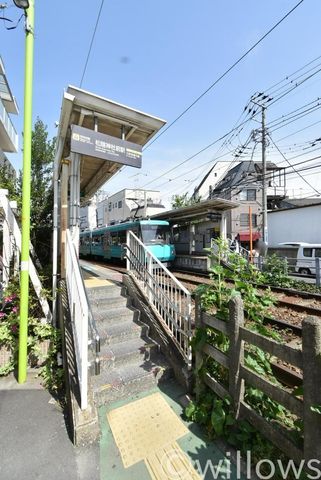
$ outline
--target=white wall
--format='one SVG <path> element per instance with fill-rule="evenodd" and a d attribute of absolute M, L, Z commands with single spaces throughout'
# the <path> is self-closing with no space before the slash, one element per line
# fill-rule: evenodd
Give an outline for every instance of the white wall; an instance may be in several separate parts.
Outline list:
<path fill-rule="evenodd" d="M 269 246 L 274 247 L 283 242 L 296 242 L 321 243 L 321 205 L 315 205 L 302 208 L 297 208 L 280 211 L 276 211 L 268 213 Z"/>
<path fill-rule="evenodd" d="M 241 162 L 227 161 L 217 161 L 212 171 L 208 177 L 200 188 L 199 193 L 203 201 L 204 200 L 208 199 L 209 195 L 209 188 L 210 186 L 214 189 L 219 181 L 223 178 L 232 164 L 234 166 Z"/>
<path fill-rule="evenodd" d="M 150 204 L 159 204 L 161 203 L 159 191 L 132 189 L 125 189 L 110 196 L 97 206 L 103 211 L 103 224 L 109 224 L 112 222 L 117 222 L 134 216 L 133 210 L 137 208 L 138 205 L 144 207 L 146 200 L 147 208 L 140 208 L 137 213 L 136 217 L 146 217 L 160 212 L 165 209 L 162 207 L 155 207 Z"/>

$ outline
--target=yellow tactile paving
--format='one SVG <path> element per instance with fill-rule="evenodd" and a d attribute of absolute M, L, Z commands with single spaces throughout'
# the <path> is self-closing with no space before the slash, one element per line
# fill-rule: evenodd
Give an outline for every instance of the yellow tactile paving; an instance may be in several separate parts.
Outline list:
<path fill-rule="evenodd" d="M 201 476 L 196 471 L 186 453 L 182 451 L 178 444 L 175 442 L 161 448 L 156 452 L 152 454 L 144 460 L 152 480 L 200 480 Z"/>
<path fill-rule="evenodd" d="M 92 288 L 97 287 L 114 285 L 113 283 L 108 280 L 98 278 L 94 277 L 90 277 L 90 278 L 84 280 L 85 286 L 87 288 Z"/>
<path fill-rule="evenodd" d="M 129 467 L 142 460 L 151 457 L 150 465 L 156 465 L 153 455 L 165 446 L 171 444 L 189 432 L 183 423 L 170 407 L 160 393 L 156 393 L 143 398 L 120 407 L 111 411 L 106 415 L 125 468 Z M 167 478 L 163 476 L 154 478 Z"/>

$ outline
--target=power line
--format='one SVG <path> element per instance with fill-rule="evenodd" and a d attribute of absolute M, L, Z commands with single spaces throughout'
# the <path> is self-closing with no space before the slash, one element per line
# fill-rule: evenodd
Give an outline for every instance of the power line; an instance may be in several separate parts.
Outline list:
<path fill-rule="evenodd" d="M 281 155 L 284 159 L 290 166 L 300 177 L 305 183 L 309 185 L 309 187 L 313 189 L 318 195 L 321 195 L 321 193 L 317 190 L 303 177 L 302 176 L 291 164 L 289 161 L 281 151 L 277 145 L 275 143 L 271 136 L 269 134 L 269 137 L 272 142 Z"/>
<path fill-rule="evenodd" d="M 252 51 L 273 31 L 301 4 L 302 4 L 304 0 L 301 0 L 288 12 L 271 28 L 253 45 L 219 77 L 203 92 L 180 114 L 163 130 L 146 146 L 143 150 L 147 149 L 177 122 L 181 118 L 202 98 L 215 86 L 232 70 Z"/>
<path fill-rule="evenodd" d="M 308 80 L 313 77 L 317 74 L 321 72 L 321 69 L 318 70 L 302 80 L 289 88 L 283 93 L 278 96 L 275 100 L 271 102 L 270 106 L 271 106 L 282 98 L 290 93 L 299 86 L 306 82 Z"/>
<path fill-rule="evenodd" d="M 320 123 L 321 123 L 321 120 L 319 120 L 315 122 L 292 133 L 282 138 L 277 140 L 279 142 L 294 135 L 303 131 L 307 129 Z"/>
<path fill-rule="evenodd" d="M 271 95 L 270 89 L 271 90 L 273 89 L 282 83 L 289 80 L 292 77 L 309 66 L 313 63 L 320 59 L 321 59 L 321 55 L 318 56 L 303 66 L 301 67 L 291 74 L 286 76 L 285 78 L 277 82 L 277 83 L 266 89 L 263 91 L 269 91 Z"/>
<path fill-rule="evenodd" d="M 288 76 L 288 84 L 292 85 L 292 86 L 302 82 L 302 79 L 300 82 L 296 82 L 296 80 L 298 80 L 305 75 L 306 75 L 319 67 L 320 67 L 321 63 L 318 63 L 318 64 L 296 77 L 291 80 L 289 80 L 294 74 L 292 74 L 289 78 Z M 286 87 L 284 86 L 283 86 L 271 91 L 269 91 L 269 95 L 271 96 L 275 95 L 275 93 Z M 302 70 L 311 63 L 311 62 L 307 65 L 306 65 L 299 70 Z M 312 73 L 312 77 L 313 76 L 319 71 Z"/>
<path fill-rule="evenodd" d="M 286 121 L 290 119 L 288 118 L 294 118 L 299 115 L 301 115 L 306 112 L 309 112 L 319 106 L 320 106 L 320 103 L 315 103 L 321 101 L 320 97 L 318 97 L 318 98 L 296 109 L 273 120 L 272 120 L 268 123 L 268 127 L 271 128 L 272 126 L 274 127 L 283 121 Z M 310 107 L 302 112 L 300 111 L 303 109 L 307 107 Z"/>
<path fill-rule="evenodd" d="M 250 112 L 248 112 L 246 116 L 244 121 L 235 127 L 235 126 L 228 132 L 219 138 L 215 140 L 197 152 L 169 170 L 163 173 L 157 177 L 143 185 L 143 188 L 163 177 L 177 168 L 193 159 L 197 156 L 205 151 L 220 141 L 225 139 L 218 152 L 226 145 L 229 143 L 234 149 L 235 147 L 231 144 L 232 139 L 239 135 L 244 128 L 246 124 L 250 122 L 259 113 L 257 109 L 256 111 L 252 113 L 252 117 L 247 118 Z M 285 95 L 301 85 L 305 81 L 312 77 L 310 76 L 306 79 L 305 79 L 299 84 L 293 86 L 284 94 L 283 92 L 280 98 L 283 98 Z M 241 118 L 248 107 L 248 103 L 240 117 Z M 274 103 L 279 100 L 276 97 L 273 102 Z M 208 162 L 210 164 L 213 159 Z M 231 134 L 231 136 L 228 140 L 228 138 Z M 263 94 L 259 94 L 262 96 Z M 303 107 L 299 107 L 302 109 Z"/>
<path fill-rule="evenodd" d="M 144 184 L 142 188 L 144 188 L 150 184 L 161 178 L 162 178 L 169 173 L 178 168 L 182 165 L 186 163 L 202 153 L 220 141 L 224 139 L 230 135 L 235 129 L 235 128 L 225 134 L 215 140 L 197 152 L 169 170 L 155 178 L 155 179 L 145 184 Z M 249 121 L 251 120 L 246 120 Z"/>
<path fill-rule="evenodd" d="M 240 186 L 245 187 L 258 183 L 257 177 L 253 178 L 243 178 L 234 184 L 230 186 L 223 188 L 217 188 L 214 190 L 218 190 L 217 194 L 224 193 L 224 195 L 227 193 L 231 193 L 233 189 L 234 189 Z M 297 156 L 287 159 L 289 166 L 285 167 L 281 167 L 285 175 L 293 174 L 293 172 L 286 172 L 286 170 L 290 168 L 294 170 L 296 166 L 308 163 L 321 158 L 321 155 L 307 159 L 303 160 L 292 165 L 291 165 L 289 161 L 297 157 Z M 301 168 L 297 171 L 303 171 L 308 169 L 315 168 L 320 166 L 319 164 L 311 166 Z M 267 180 L 273 180 L 274 176 L 274 172 L 272 170 L 266 177 Z M 254 162 L 257 163 L 262 163 L 260 162 Z M 250 160 L 248 163 L 250 164 Z"/>
<path fill-rule="evenodd" d="M 98 14 L 96 22 L 92 36 L 88 52 L 85 64 L 82 75 L 80 83 L 80 89 L 82 86 L 83 81 L 86 71 L 87 67 L 91 52 L 94 40 L 99 22 L 102 10 L 104 3 L 105 0 L 102 0 L 101 3 Z"/>

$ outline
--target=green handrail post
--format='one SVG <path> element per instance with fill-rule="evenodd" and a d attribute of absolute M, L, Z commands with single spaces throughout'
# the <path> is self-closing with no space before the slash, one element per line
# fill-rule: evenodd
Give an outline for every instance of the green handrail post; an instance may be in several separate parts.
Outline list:
<path fill-rule="evenodd" d="M 32 134 L 32 104 L 33 82 L 34 31 L 34 0 L 29 0 L 29 7 L 26 11 L 26 18 L 25 59 L 25 75 L 24 98 L 24 131 L 23 154 L 22 204 L 22 213 L 21 228 L 22 232 L 21 249 L 20 295 L 20 316 L 19 339 L 18 372 L 18 383 L 25 383 L 27 375 L 27 349 L 28 327 L 29 301 L 29 255 L 30 233 L 30 207 L 31 185 L 31 156 Z"/>

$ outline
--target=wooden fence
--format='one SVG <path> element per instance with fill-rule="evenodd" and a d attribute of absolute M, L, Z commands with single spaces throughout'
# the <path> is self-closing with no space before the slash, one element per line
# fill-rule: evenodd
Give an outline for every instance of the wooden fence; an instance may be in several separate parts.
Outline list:
<path fill-rule="evenodd" d="M 314 459 L 321 459 L 321 415 L 310 408 L 317 406 L 321 407 L 321 320 L 314 317 L 309 317 L 304 320 L 302 326 L 302 350 L 298 350 L 270 339 L 250 330 L 244 326 L 244 312 L 242 299 L 237 296 L 230 301 L 229 312 L 229 321 L 225 322 L 203 312 L 201 308 L 200 300 L 196 298 L 196 306 L 195 315 L 197 328 L 204 327 L 211 328 L 228 336 L 229 340 L 229 351 L 224 353 L 214 346 L 206 343 L 200 351 L 196 352 L 196 372 L 202 364 L 207 355 L 229 370 L 229 387 L 224 386 L 207 372 L 202 378 L 196 377 L 196 391 L 198 396 L 202 381 L 221 398 L 229 397 L 233 405 L 236 418 L 244 418 L 288 456 L 296 461 Z M 244 363 L 244 343 L 258 347 L 267 353 L 303 370 L 303 381 L 304 399 L 297 398 L 283 388 L 279 384 L 275 384 L 246 367 Z M 304 449 L 301 448 L 289 439 L 286 428 L 268 421 L 250 407 L 244 399 L 244 389 L 245 383 L 258 389 L 302 419 L 304 424 Z"/>

